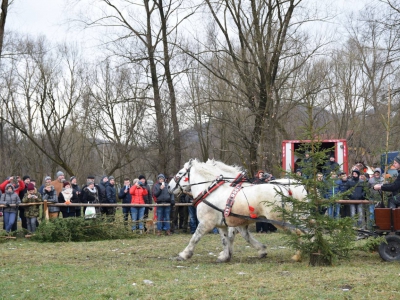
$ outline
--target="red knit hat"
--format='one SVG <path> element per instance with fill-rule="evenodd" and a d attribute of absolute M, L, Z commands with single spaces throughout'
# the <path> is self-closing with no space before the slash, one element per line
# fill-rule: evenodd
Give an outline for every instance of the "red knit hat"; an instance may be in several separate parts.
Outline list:
<path fill-rule="evenodd" d="M 35 188 L 34 184 L 30 183 L 27 185 L 27 190 L 30 191 L 35 190 Z"/>
<path fill-rule="evenodd" d="M 63 181 L 63 185 L 64 189 L 68 184 L 70 186 L 71 185 L 70 182 L 66 181 L 64 183 Z"/>

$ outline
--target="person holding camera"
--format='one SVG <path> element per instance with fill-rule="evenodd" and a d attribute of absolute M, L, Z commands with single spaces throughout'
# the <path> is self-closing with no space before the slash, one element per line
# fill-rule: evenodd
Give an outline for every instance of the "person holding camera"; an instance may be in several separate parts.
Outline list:
<path fill-rule="evenodd" d="M 162 231 L 165 231 L 166 235 L 171 235 L 171 226 L 170 221 L 171 207 L 175 205 L 174 195 L 169 193 L 168 188 L 168 184 L 165 182 L 166 178 L 163 174 L 159 174 L 157 177 L 158 182 L 153 186 L 153 195 L 156 199 L 157 204 L 171 204 L 168 206 L 161 206 L 157 207 L 157 235 L 160 236 Z"/>
<path fill-rule="evenodd" d="M 122 202 L 124 204 L 130 204 L 132 198 L 129 192 L 129 191 L 131 187 L 130 179 L 129 178 L 125 178 L 124 180 L 124 184 L 121 188 L 119 192 L 118 197 Z M 128 215 L 129 217 L 131 211 L 131 207 L 129 207 L 123 206 L 122 209 L 125 227 L 126 226 L 128 225 Z"/>
<path fill-rule="evenodd" d="M 145 204 L 145 202 L 144 197 L 148 195 L 148 191 L 144 186 L 143 182 L 142 182 L 138 178 L 134 179 L 132 187 L 131 187 L 129 192 L 131 196 L 131 204 Z M 131 216 L 133 223 L 132 227 L 132 231 L 135 232 L 138 225 L 138 233 L 142 235 L 144 228 L 143 219 L 144 217 L 145 207 L 131 207 Z"/>
<path fill-rule="evenodd" d="M 34 205 L 30 206 L 26 206 L 24 212 L 27 222 L 27 228 L 28 232 L 32 234 L 36 231 L 37 225 L 37 219 L 39 216 L 39 205 Z M 40 202 L 42 201 L 41 196 L 41 195 L 36 189 L 34 185 L 35 184 L 29 183 L 27 187 L 27 191 L 24 196 L 22 200 L 23 203 L 31 203 Z"/>

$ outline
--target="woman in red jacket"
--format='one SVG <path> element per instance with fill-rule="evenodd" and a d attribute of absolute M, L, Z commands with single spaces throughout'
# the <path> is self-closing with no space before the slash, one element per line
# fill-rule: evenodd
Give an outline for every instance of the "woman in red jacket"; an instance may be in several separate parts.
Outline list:
<path fill-rule="evenodd" d="M 134 179 L 133 184 L 129 191 L 132 197 L 131 204 L 145 204 L 145 202 L 143 196 L 146 196 L 148 193 L 147 189 L 142 187 L 142 182 L 137 179 Z M 139 234 L 142 234 L 144 229 L 143 218 L 145 210 L 145 207 L 131 207 L 131 216 L 132 220 L 134 223 L 132 227 L 132 231 L 134 232 L 136 231 L 137 223 L 138 223 Z"/>

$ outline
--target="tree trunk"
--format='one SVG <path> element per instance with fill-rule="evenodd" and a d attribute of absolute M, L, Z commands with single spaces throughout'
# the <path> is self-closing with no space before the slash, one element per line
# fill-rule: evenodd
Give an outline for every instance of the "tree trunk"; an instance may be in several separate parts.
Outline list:
<path fill-rule="evenodd" d="M 164 12 L 162 0 L 159 0 L 158 4 L 161 22 L 162 38 L 163 43 L 164 65 L 166 79 L 169 91 L 170 99 L 171 117 L 173 129 L 173 134 L 174 138 L 173 142 L 174 152 L 174 166 L 177 171 L 181 168 L 181 148 L 179 127 L 177 115 L 176 99 L 176 95 L 173 83 L 170 67 L 170 58 L 168 46 L 167 28 L 167 24 Z"/>
<path fill-rule="evenodd" d="M 3 46 L 4 36 L 6 20 L 9 3 L 9 0 L 2 0 L 1 8 L 0 23 L 0 59 L 1 61 Z"/>

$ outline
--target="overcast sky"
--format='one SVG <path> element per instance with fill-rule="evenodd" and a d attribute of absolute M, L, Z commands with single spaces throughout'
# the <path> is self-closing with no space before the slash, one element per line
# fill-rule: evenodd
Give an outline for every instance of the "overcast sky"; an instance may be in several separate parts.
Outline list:
<path fill-rule="evenodd" d="M 6 30 L 18 31 L 18 32 L 31 34 L 35 36 L 40 35 L 44 35 L 51 40 L 62 41 L 67 41 L 76 40 L 78 36 L 80 41 L 92 39 L 88 31 L 82 32 L 74 32 L 71 30 L 68 31 L 65 22 L 68 11 L 65 6 L 66 0 L 14 0 L 7 18 Z M 345 13 L 353 10 L 357 10 L 367 3 L 368 3 L 374 0 L 318 0 L 318 4 L 323 4 L 331 3 L 336 6 Z M 314 0 L 307 0 L 313 2 Z"/>

